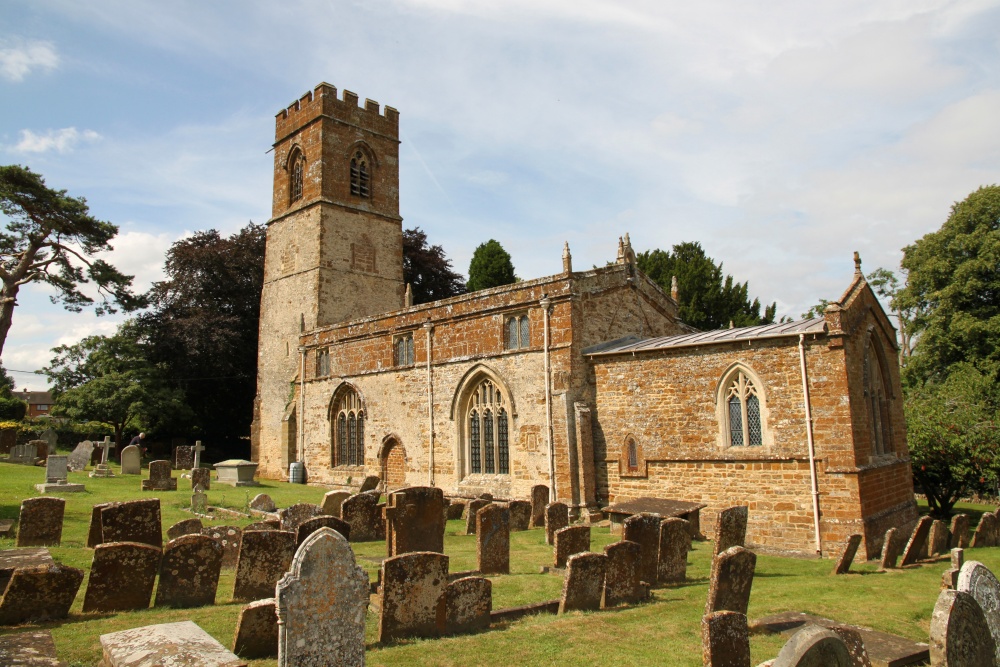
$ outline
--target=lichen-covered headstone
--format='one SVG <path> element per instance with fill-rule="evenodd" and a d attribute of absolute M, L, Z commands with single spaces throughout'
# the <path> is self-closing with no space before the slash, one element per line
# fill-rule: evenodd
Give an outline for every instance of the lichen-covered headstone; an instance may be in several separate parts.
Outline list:
<path fill-rule="evenodd" d="M 61 541 L 65 508 L 65 500 L 61 498 L 47 497 L 37 497 L 23 500 L 21 504 L 18 525 L 16 546 L 20 547 L 37 546 L 58 546 Z"/>
<path fill-rule="evenodd" d="M 560 614 L 572 611 L 590 611 L 600 609 L 601 601 L 604 589 L 607 563 L 607 555 L 587 552 L 571 555 L 567 562 L 562 595 L 560 600 L 559 609 Z"/>
<path fill-rule="evenodd" d="M 389 557 L 405 553 L 423 551 L 443 552 L 444 546 L 445 515 L 444 510 L 446 503 L 442 489 L 434 487 L 419 486 L 405 488 L 389 494 L 383 511 L 386 533 L 387 553 Z"/>
<path fill-rule="evenodd" d="M 382 564 L 379 594 L 379 622 L 377 641 L 384 642 L 407 637 L 431 637 L 439 635 L 443 629 L 438 621 L 438 606 L 447 584 L 449 558 L 443 554 L 428 552 L 415 552 L 385 559 Z"/>
<path fill-rule="evenodd" d="M 121 474 L 126 475 L 141 475 L 141 449 L 136 445 L 129 445 L 122 449 L 120 458 L 121 460 Z"/>
<path fill-rule="evenodd" d="M 530 526 L 531 512 L 531 502 L 520 500 L 512 500 L 507 505 L 511 516 L 510 527 L 511 532 L 516 532 L 528 530 Z"/>
<path fill-rule="evenodd" d="M 998 528 L 998 521 L 997 517 L 994 513 L 988 512 L 982 515 L 980 521 L 972 538 L 971 547 L 975 548 L 997 546 Z"/>
<path fill-rule="evenodd" d="M 661 515 L 653 513 L 640 513 L 626 518 L 623 523 L 622 539 L 638 543 L 641 550 L 641 557 L 640 578 L 651 586 L 657 584 L 660 534 Z"/>
<path fill-rule="evenodd" d="M 744 546 L 748 519 L 748 507 L 740 505 L 721 510 L 717 516 L 713 557 L 734 546 Z"/>
<path fill-rule="evenodd" d="M 544 485 L 534 485 L 531 490 L 531 527 L 544 527 L 545 523 L 545 509 L 549 502 L 549 488 Z"/>
<path fill-rule="evenodd" d="M 296 551 L 296 534 L 289 531 L 244 531 L 237 561 L 233 595 L 233 600 L 248 601 L 264 599 L 274 594 L 274 586 L 288 570 Z"/>
<path fill-rule="evenodd" d="M 278 667 L 324 667 L 328 665 L 359 666 L 365 663 L 365 622 L 369 596 L 368 576 L 362 567 L 358 566 L 348 540 L 331 528 L 322 528 L 309 536 L 296 551 L 289 570 L 276 585 L 276 608 L 279 621 Z"/>
<path fill-rule="evenodd" d="M 325 494 L 321 506 L 324 515 L 332 516 L 341 518 L 341 508 L 344 501 L 352 495 L 348 492 L 344 491 L 330 491 Z"/>
<path fill-rule="evenodd" d="M 477 551 L 477 568 L 481 574 L 508 574 L 510 570 L 510 513 L 508 508 L 504 505 L 494 503 L 482 508 L 477 514 L 476 521 Z"/>
<path fill-rule="evenodd" d="M 951 523 L 950 530 L 951 539 L 949 545 L 949 549 L 960 548 L 969 548 L 969 530 L 970 522 L 969 515 L 961 513 L 954 516 Z"/>
<path fill-rule="evenodd" d="M 783 647 L 774 661 L 772 667 L 854 667 L 848 647 L 842 638 L 833 630 L 814 625 L 808 625 L 796 633 Z"/>
<path fill-rule="evenodd" d="M 714 557 L 711 568 L 708 597 L 705 610 L 706 614 L 716 611 L 728 610 L 746 614 L 754 576 L 756 561 L 756 554 L 740 546 L 734 546 Z"/>
<path fill-rule="evenodd" d="M 317 505 L 309 503 L 299 503 L 279 511 L 279 518 L 282 530 L 295 533 L 299 525 L 309 519 L 322 515 L 322 509 Z"/>
<path fill-rule="evenodd" d="M 936 666 L 975 667 L 996 667 L 996 645 L 986 618 L 981 606 L 971 594 L 955 590 L 946 590 L 941 592 L 932 613 L 930 631 L 929 651 L 932 665 Z"/>
<path fill-rule="evenodd" d="M 144 609 L 148 608 L 161 558 L 161 550 L 157 547 L 135 542 L 117 542 L 98 545 L 95 549 L 82 609 L 85 612 L 95 611 L 106 612 Z"/>
<path fill-rule="evenodd" d="M 211 487 L 211 471 L 207 468 L 197 467 L 191 469 L 191 482 L 192 488 L 201 487 L 203 491 L 208 491 Z"/>
<path fill-rule="evenodd" d="M 101 509 L 101 543 L 120 542 L 139 542 L 162 548 L 162 530 L 160 504 L 158 497 L 110 504 Z"/>
<path fill-rule="evenodd" d="M 903 552 L 902 558 L 900 562 L 900 567 L 904 567 L 916 563 L 925 549 L 933 519 L 928 516 L 922 516 L 914 528 L 909 540 Z"/>
<path fill-rule="evenodd" d="M 484 577 L 464 577 L 451 582 L 446 588 L 442 599 L 445 609 L 445 632 L 451 634 L 474 632 L 486 629 L 490 626 L 490 616 L 492 609 L 492 582 Z"/>
<path fill-rule="evenodd" d="M 944 554 L 948 551 L 951 536 L 947 525 L 944 521 L 938 520 L 934 520 L 932 524 L 927 544 L 928 544 L 927 551 L 928 555 L 932 557 Z"/>
<path fill-rule="evenodd" d="M 702 619 L 702 634 L 703 666 L 708 667 L 749 667 L 751 660 L 748 623 L 746 615 L 730 611 L 717 611 L 705 615 Z"/>
<path fill-rule="evenodd" d="M 280 530 L 280 522 L 276 520 L 266 520 L 268 521 L 255 522 L 247 525 L 244 530 Z"/>
<path fill-rule="evenodd" d="M 840 575 L 848 573 L 853 562 L 862 539 L 861 534 L 856 534 L 849 537 L 841 554 L 836 563 L 832 573 L 836 575 Z"/>
<path fill-rule="evenodd" d="M 982 610 L 997 650 L 997 660 L 1000 665 L 1000 581 L 987 566 L 977 561 L 968 561 L 962 565 L 959 572 L 956 590 L 970 594 L 978 603 Z"/>
<path fill-rule="evenodd" d="M 661 521 L 659 529 L 659 542 L 657 562 L 657 580 L 661 583 L 676 583 L 685 581 L 686 577 L 687 559 L 692 540 L 692 535 L 689 521 L 678 518 L 668 518 Z"/>
<path fill-rule="evenodd" d="M 641 549 L 638 543 L 623 540 L 606 546 L 604 551 L 607 558 L 604 596 L 602 602 L 602 608 L 610 608 L 622 604 L 633 604 L 644 600 L 648 595 L 648 586 L 644 586 L 640 577 L 641 555 Z"/>
<path fill-rule="evenodd" d="M 94 451 L 94 442 L 86 440 L 79 443 L 74 450 L 68 457 L 68 467 L 70 471 L 77 472 L 84 471 L 89 463 Z"/>
<path fill-rule="evenodd" d="M 899 548 L 899 541 L 897 537 L 897 529 L 893 527 L 887 530 L 884 537 L 882 550 L 880 560 L 880 570 L 894 569 L 898 558 Z"/>
<path fill-rule="evenodd" d="M 553 567 L 562 568 L 566 567 L 568 559 L 575 554 L 590 551 L 590 525 L 580 525 L 578 526 L 567 526 L 556 531 L 553 550 Z"/>
<path fill-rule="evenodd" d="M 466 507 L 467 511 L 466 518 L 466 535 L 474 535 L 476 531 L 476 518 L 479 510 L 493 503 L 491 499 L 478 498 L 469 502 Z"/>
<path fill-rule="evenodd" d="M 199 535 L 202 533 L 203 527 L 201 520 L 197 518 L 181 520 L 168 528 L 167 533 L 168 540 L 174 540 L 182 536 L 195 534 Z"/>
<path fill-rule="evenodd" d="M 242 531 L 239 527 L 233 526 L 214 526 L 202 528 L 202 534 L 206 535 L 216 540 L 223 548 L 223 556 L 222 567 L 236 567 L 241 545 Z"/>
<path fill-rule="evenodd" d="M 559 502 L 549 503 L 545 508 L 545 520 L 546 542 L 550 545 L 554 545 L 554 538 L 556 531 L 569 525 L 569 510 L 566 504 Z"/>
<path fill-rule="evenodd" d="M 204 667 L 245 667 L 245 663 L 192 621 L 184 621 L 129 629 L 99 636 L 104 658 L 103 667 L 191 666 Z"/>
<path fill-rule="evenodd" d="M 341 507 L 341 518 L 350 525 L 350 541 L 355 542 L 371 541 L 378 539 L 379 531 L 379 525 L 383 521 L 379 508 L 380 493 L 375 490 L 354 495 L 344 501 Z"/>
<path fill-rule="evenodd" d="M 149 473 L 149 478 L 141 481 L 141 490 L 145 491 L 150 490 L 177 490 L 177 479 L 172 476 L 172 467 L 168 460 L 151 461 L 148 467 Z"/>
<path fill-rule="evenodd" d="M 174 469 L 179 470 L 188 470 L 192 469 L 194 460 L 194 454 L 192 446 L 176 446 L 174 454 Z"/>
<path fill-rule="evenodd" d="M 65 664 L 58 659 L 53 639 L 49 630 L 34 630 L 25 632 L 7 634 L 0 636 L 0 665 L 5 665 L 9 667 L 64 667 Z"/>
<path fill-rule="evenodd" d="M 299 525 L 296 531 L 296 544 L 301 545 L 309 535 L 323 527 L 329 527 L 336 531 L 349 540 L 350 534 L 350 525 L 341 519 L 332 516 L 320 515 L 305 521 Z"/>
<path fill-rule="evenodd" d="M 155 597 L 154 606 L 189 607 L 205 606 L 214 604 L 222 562 L 223 548 L 217 541 L 207 536 L 198 534 L 188 534 L 169 541 L 164 547 L 159 572 L 159 579 Z"/>
<path fill-rule="evenodd" d="M 255 659 L 275 658 L 278 654 L 278 628 L 275 598 L 253 601 L 243 607 L 238 617 L 234 641 L 233 652 L 242 658 Z"/>
<path fill-rule="evenodd" d="M 15 569 L 0 601 L 0 625 L 17 625 L 28 622 L 47 621 L 66 618 L 84 578 L 85 571 L 59 564 L 49 564 Z"/>
<path fill-rule="evenodd" d="M 277 510 L 275 503 L 268 494 L 258 494 L 250 501 L 249 506 L 251 509 L 265 512 L 273 512 Z"/>
<path fill-rule="evenodd" d="M 102 543 L 103 539 L 102 534 L 102 528 L 101 513 L 104 508 L 109 507 L 114 503 L 101 503 L 93 506 L 91 518 L 89 526 L 87 542 L 86 547 L 93 548 Z"/>

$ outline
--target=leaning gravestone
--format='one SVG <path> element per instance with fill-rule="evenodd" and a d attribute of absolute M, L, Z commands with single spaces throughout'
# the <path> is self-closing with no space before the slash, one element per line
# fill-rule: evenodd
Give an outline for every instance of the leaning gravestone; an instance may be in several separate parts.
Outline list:
<path fill-rule="evenodd" d="M 101 513 L 104 508 L 109 507 L 114 503 L 101 503 L 93 506 L 86 547 L 92 549 L 103 542 L 102 534 Z"/>
<path fill-rule="evenodd" d="M 149 667 L 158 666 L 241 667 L 246 664 L 191 620 L 124 630 L 99 636 L 104 658 L 103 667 Z"/>
<path fill-rule="evenodd" d="M 351 496 L 350 492 L 342 491 L 330 491 L 325 494 L 321 506 L 324 515 L 337 517 L 341 517 L 341 509 L 343 502 Z"/>
<path fill-rule="evenodd" d="M 986 618 L 980 605 L 971 594 L 954 590 L 946 590 L 941 592 L 932 613 L 929 646 L 931 664 L 935 666 L 976 667 L 996 667 L 996 645 Z"/>
<path fill-rule="evenodd" d="M 250 501 L 249 506 L 251 509 L 269 513 L 276 511 L 277 507 L 269 495 L 265 494 L 258 494 Z"/>
<path fill-rule="evenodd" d="M 86 440 L 79 443 L 74 450 L 68 457 L 68 470 L 75 472 L 84 471 L 89 463 L 94 450 L 94 442 Z"/>
<path fill-rule="evenodd" d="M 0 625 L 17 625 L 29 622 L 39 622 L 66 618 L 85 575 L 82 570 L 58 564 L 16 568 L 0 600 Z"/>
<path fill-rule="evenodd" d="M 273 595 L 275 585 L 288 569 L 296 552 L 295 533 L 287 531 L 245 531 L 242 535 L 242 541 L 237 562 L 232 600 L 247 601 L 264 599 Z"/>
<path fill-rule="evenodd" d="M 138 542 L 148 544 L 158 548 L 162 547 L 162 531 L 160 502 L 158 498 L 147 499 L 108 504 L 100 510 L 101 543 L 124 542 Z"/>
<path fill-rule="evenodd" d="M 690 550 L 692 539 L 690 524 L 687 520 L 676 518 L 668 518 L 661 521 L 659 529 L 659 543 L 657 563 L 657 581 L 661 583 L 676 583 L 685 581 L 686 577 L 687 557 Z"/>
<path fill-rule="evenodd" d="M 476 530 L 476 518 L 479 511 L 481 509 L 492 503 L 491 499 L 478 498 L 469 502 L 466 507 L 467 508 L 466 523 L 466 535 L 474 535 Z"/>
<path fill-rule="evenodd" d="M 897 538 L 897 529 L 894 527 L 887 530 L 884 537 L 880 561 L 880 569 L 885 570 L 895 568 L 898 557 L 899 544 Z"/>
<path fill-rule="evenodd" d="M 491 504 L 478 511 L 476 518 L 477 552 L 477 568 L 481 574 L 510 574 L 510 512 L 506 506 L 499 504 Z"/>
<path fill-rule="evenodd" d="M 58 442 L 58 436 L 54 429 L 49 426 L 38 438 L 45 441 L 49 452 L 55 452 Z"/>
<path fill-rule="evenodd" d="M 239 527 L 233 526 L 217 526 L 202 528 L 202 534 L 206 535 L 216 540 L 223 548 L 223 556 L 222 567 L 235 567 L 237 563 L 240 550 L 242 531 Z"/>
<path fill-rule="evenodd" d="M 531 514 L 532 507 L 530 502 L 521 500 L 514 500 L 508 503 L 511 518 L 510 527 L 511 532 L 516 532 L 528 530 L 530 526 Z"/>
<path fill-rule="evenodd" d="M 377 490 L 381 481 L 378 476 L 366 476 L 363 481 L 359 489 L 358 493 L 363 493 Z"/>
<path fill-rule="evenodd" d="M 916 563 L 925 548 L 933 519 L 928 516 L 922 516 L 916 525 L 904 550 L 900 565 L 902 567 Z"/>
<path fill-rule="evenodd" d="M 744 546 L 748 519 L 748 507 L 740 505 L 728 508 L 718 513 L 716 524 L 715 541 L 713 557 L 734 546 Z"/>
<path fill-rule="evenodd" d="M 988 567 L 977 561 L 968 561 L 962 565 L 959 572 L 956 590 L 970 594 L 978 603 L 983 612 L 997 651 L 996 658 L 1000 665 L 1000 582 Z"/>
<path fill-rule="evenodd" d="M 338 518 L 332 516 L 320 515 L 307 520 L 299 525 L 296 532 L 296 544 L 301 545 L 309 535 L 321 528 L 328 527 L 340 533 L 344 538 L 349 540 L 350 534 L 350 525 Z"/>
<path fill-rule="evenodd" d="M 192 446 L 176 446 L 174 454 L 174 469 L 179 470 L 188 470 L 192 469 L 194 461 L 194 454 Z"/>
<path fill-rule="evenodd" d="M 155 597 L 154 606 L 168 606 L 182 608 L 206 606 L 214 604 L 222 562 L 223 548 L 217 541 L 207 536 L 198 534 L 188 534 L 170 541 L 164 547 L 159 572 L 159 580 Z"/>
<path fill-rule="evenodd" d="M 748 622 L 745 614 L 729 611 L 717 611 L 705 615 L 702 619 L 702 636 L 703 664 L 707 667 L 736 667 L 749 666 L 751 661 Z"/>
<path fill-rule="evenodd" d="M 191 519 L 186 519 L 176 523 L 167 529 L 167 540 L 174 540 L 185 535 L 201 535 L 203 527 L 201 520 L 196 517 Z"/>
<path fill-rule="evenodd" d="M 355 495 L 345 500 L 341 508 L 341 518 L 350 525 L 350 541 L 355 542 L 371 541 L 377 539 L 380 531 L 378 525 L 382 520 L 378 506 L 380 495 L 378 491 L 369 491 Z"/>
<path fill-rule="evenodd" d="M 141 475 L 141 449 L 136 445 L 128 445 L 122 450 L 120 458 L 121 460 L 121 474 L 126 475 Z"/>
<path fill-rule="evenodd" d="M 607 558 L 605 585 L 601 608 L 609 608 L 623 604 L 632 604 L 644 600 L 648 594 L 648 588 L 643 585 L 640 578 L 641 554 L 641 548 L 637 543 L 624 540 L 605 546 L 605 554 Z"/>
<path fill-rule="evenodd" d="M 274 658 L 278 656 L 278 626 L 275 600 L 270 598 L 251 602 L 243 607 L 238 618 L 234 641 L 233 652 L 243 658 L 253 659 Z"/>
<path fill-rule="evenodd" d="M 318 505 L 307 503 L 299 503 L 288 508 L 279 511 L 279 518 L 282 530 L 291 532 L 294 534 L 300 524 L 309 519 L 322 515 L 322 510 Z"/>
<path fill-rule="evenodd" d="M 837 575 L 847 574 L 850 570 L 858 549 L 862 540 L 862 535 L 856 534 L 849 537 L 844 549 L 837 561 L 833 570 L 832 574 Z"/>
<path fill-rule="evenodd" d="M 37 546 L 59 546 L 61 539 L 65 506 L 65 500 L 61 498 L 43 497 L 26 499 L 22 501 L 20 510 L 16 546 L 20 547 Z"/>
<path fill-rule="evenodd" d="M 386 529 L 387 555 L 392 556 L 419 551 L 432 551 L 444 553 L 445 510 L 446 504 L 442 489 L 434 487 L 408 487 L 389 494 L 383 512 Z"/>
<path fill-rule="evenodd" d="M 379 594 L 379 622 L 377 640 L 383 643 L 406 637 L 433 637 L 441 633 L 437 618 L 438 606 L 447 584 L 449 558 L 443 554 L 428 552 L 416 552 L 388 558 L 382 561 Z"/>
<path fill-rule="evenodd" d="M 931 557 L 941 555 L 947 552 L 949 548 L 950 534 L 948 527 L 943 520 L 935 520 L 932 524 L 927 544 L 927 554 Z"/>
<path fill-rule="evenodd" d="M 200 487 L 205 491 L 210 490 L 211 484 L 211 469 L 198 467 L 191 469 L 191 480 L 192 488 Z"/>
<path fill-rule="evenodd" d="M 346 538 L 330 528 L 321 528 L 306 539 L 295 553 L 289 570 L 276 585 L 275 602 L 279 622 L 278 667 L 324 667 L 328 665 L 361 666 L 365 664 L 365 623 L 369 597 L 369 579 L 363 568 L 357 565 L 354 554 Z"/>
<path fill-rule="evenodd" d="M 968 533 L 970 524 L 968 514 L 957 514 L 952 518 L 952 522 L 950 528 L 951 540 L 949 546 L 950 549 L 959 548 L 969 548 L 969 537 Z"/>
<path fill-rule="evenodd" d="M 640 578 L 651 586 L 657 584 L 658 574 L 658 564 L 660 536 L 660 525 L 663 519 L 659 514 L 651 513 L 642 513 L 627 517 L 623 522 L 622 539 L 638 543 L 641 549 L 641 557 Z"/>
<path fill-rule="evenodd" d="M 492 608 L 492 582 L 484 577 L 464 577 L 449 583 L 443 595 L 443 602 L 445 610 L 445 623 L 444 632 L 451 634 L 475 632 L 489 628 Z"/>
<path fill-rule="evenodd" d="M 549 487 L 542 485 L 534 485 L 531 490 L 531 527 L 544 527 L 545 523 L 545 509 L 549 502 Z"/>
<path fill-rule="evenodd" d="M 559 609 L 560 614 L 572 611 L 591 611 L 600 609 L 601 600 L 604 589 L 607 563 L 607 555 L 590 552 L 573 554 L 567 561 L 562 595 L 560 600 Z"/>
<path fill-rule="evenodd" d="M 710 577 L 709 590 L 705 613 L 724 610 L 733 611 L 746 614 L 754 576 L 756 561 L 756 554 L 739 546 L 733 546 L 713 558 Z"/>
<path fill-rule="evenodd" d="M 569 526 L 559 529 L 555 534 L 553 553 L 553 567 L 558 568 L 565 568 L 568 560 L 572 555 L 589 551 L 591 534 L 590 525 L 581 525 L 579 526 Z"/>
<path fill-rule="evenodd" d="M 554 538 L 556 531 L 569 525 L 569 515 L 568 506 L 560 502 L 547 504 L 544 511 L 545 519 L 546 543 L 554 546 Z"/>
<path fill-rule="evenodd" d="M 149 607 L 155 579 L 160 566 L 161 552 L 159 548 L 135 542 L 118 542 L 98 545 L 95 549 L 82 610 L 86 612 L 94 611 L 105 612 L 145 609 Z"/>
<path fill-rule="evenodd" d="M 853 663 L 847 644 L 835 631 L 815 625 L 808 625 L 796 633 L 783 647 L 774 661 L 772 667 L 852 667 Z"/>
<path fill-rule="evenodd" d="M 170 461 L 160 460 L 150 462 L 148 467 L 149 471 L 149 478 L 141 481 L 141 490 L 145 491 L 150 490 L 177 490 L 177 479 L 172 477 L 172 470 Z"/>
<path fill-rule="evenodd" d="M 996 514 L 988 512 L 982 515 L 971 542 L 972 548 L 997 546 L 998 530 L 1000 527 Z"/>

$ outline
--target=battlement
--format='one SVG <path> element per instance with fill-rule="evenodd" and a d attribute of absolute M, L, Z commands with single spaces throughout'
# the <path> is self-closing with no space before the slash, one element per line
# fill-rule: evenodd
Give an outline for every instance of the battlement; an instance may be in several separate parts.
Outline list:
<path fill-rule="evenodd" d="M 344 89 L 342 98 L 338 98 L 336 87 L 324 82 L 319 85 L 276 114 L 276 130 L 275 137 L 276 143 L 319 117 L 329 117 L 363 129 L 397 138 L 399 113 L 394 107 L 384 106 L 384 113 L 380 113 L 380 103 L 367 98 L 363 107 L 359 106 L 359 98 L 357 94 Z"/>

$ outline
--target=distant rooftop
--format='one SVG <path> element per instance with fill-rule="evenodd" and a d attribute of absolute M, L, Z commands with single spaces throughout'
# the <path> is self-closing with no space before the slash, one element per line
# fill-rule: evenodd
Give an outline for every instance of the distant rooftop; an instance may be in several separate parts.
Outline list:
<path fill-rule="evenodd" d="M 591 356 L 598 356 L 715 344 L 738 341 L 789 337 L 801 334 L 823 334 L 826 330 L 824 317 L 817 317 L 795 321 L 749 327 L 745 327 L 643 339 L 633 336 L 585 348 L 583 354 Z"/>

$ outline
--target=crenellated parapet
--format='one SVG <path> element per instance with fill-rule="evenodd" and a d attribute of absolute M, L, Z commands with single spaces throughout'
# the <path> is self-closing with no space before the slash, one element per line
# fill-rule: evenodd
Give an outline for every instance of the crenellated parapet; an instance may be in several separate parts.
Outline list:
<path fill-rule="evenodd" d="M 319 118 L 326 117 L 341 121 L 381 135 L 398 138 L 399 112 L 394 108 L 386 105 L 381 112 L 379 103 L 370 99 L 365 100 L 364 106 L 360 106 L 358 94 L 345 90 L 339 99 L 336 86 L 323 82 L 305 94 L 276 115 L 276 127 L 275 142 L 277 143 Z"/>

